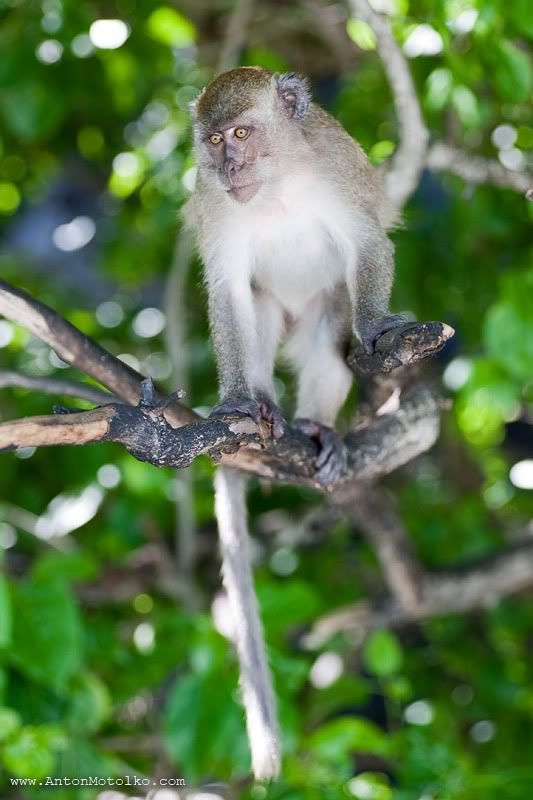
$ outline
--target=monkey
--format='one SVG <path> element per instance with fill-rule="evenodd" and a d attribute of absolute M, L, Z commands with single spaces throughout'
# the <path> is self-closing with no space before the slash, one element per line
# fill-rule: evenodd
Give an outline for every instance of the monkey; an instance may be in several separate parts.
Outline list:
<path fill-rule="evenodd" d="M 220 401 L 212 415 L 248 416 L 256 422 L 267 421 L 274 439 L 283 436 L 287 423 L 277 403 L 273 375 L 279 345 L 298 379 L 294 425 L 317 444 L 316 477 L 324 486 L 332 482 L 345 469 L 346 451 L 335 429 L 335 420 L 350 390 L 353 375 L 344 358 L 354 335 L 366 353 L 372 353 L 378 336 L 406 322 L 404 316 L 388 313 L 394 266 L 393 246 L 385 231 L 395 222 L 394 211 L 386 201 L 381 172 L 372 166 L 362 148 L 331 115 L 312 101 L 308 80 L 295 73 L 278 74 L 260 67 L 239 67 L 216 77 L 198 96 L 191 106 L 194 148 L 198 169 L 195 188 L 187 209 L 188 222 L 194 226 L 207 289 L 209 322 L 219 376 Z M 280 770 L 280 741 L 274 695 L 252 576 L 245 502 L 245 477 L 234 469 L 219 467 L 215 481 L 215 507 L 221 546 L 223 579 L 234 618 L 241 684 L 254 776 L 261 781 L 277 777 Z"/>

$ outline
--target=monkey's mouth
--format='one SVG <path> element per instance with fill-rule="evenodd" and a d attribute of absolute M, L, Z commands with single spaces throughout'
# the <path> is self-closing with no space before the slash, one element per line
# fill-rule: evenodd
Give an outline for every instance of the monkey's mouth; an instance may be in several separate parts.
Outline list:
<path fill-rule="evenodd" d="M 232 185 L 227 191 L 228 195 L 239 202 L 244 203 L 252 199 L 258 191 L 259 187 L 257 183 L 252 183 L 244 185 Z"/>

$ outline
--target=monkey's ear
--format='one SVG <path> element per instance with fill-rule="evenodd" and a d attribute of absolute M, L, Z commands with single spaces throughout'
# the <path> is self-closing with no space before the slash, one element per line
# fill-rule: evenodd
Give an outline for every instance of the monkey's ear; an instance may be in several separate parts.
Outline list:
<path fill-rule="evenodd" d="M 308 81 L 307 79 L 295 73 L 285 73 L 283 74 L 276 74 L 274 78 L 278 94 L 282 102 L 288 116 L 299 120 L 303 119 L 311 101 L 311 94 Z"/>

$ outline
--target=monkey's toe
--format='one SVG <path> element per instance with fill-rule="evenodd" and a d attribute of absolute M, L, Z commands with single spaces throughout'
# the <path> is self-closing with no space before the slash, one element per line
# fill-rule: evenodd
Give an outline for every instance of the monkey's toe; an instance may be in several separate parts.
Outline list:
<path fill-rule="evenodd" d="M 333 483 L 340 477 L 347 467 L 347 452 L 343 440 L 335 430 L 309 419 L 300 418 L 293 421 L 295 428 L 311 438 L 318 444 L 319 452 L 315 462 L 318 480 L 324 486 Z"/>
<path fill-rule="evenodd" d="M 286 421 L 280 408 L 269 399 L 263 399 L 260 404 L 260 410 L 262 418 L 271 424 L 273 438 L 278 439 L 282 437 L 285 432 L 286 426 Z"/>
<path fill-rule="evenodd" d="M 271 424 L 273 438 L 277 439 L 281 437 L 285 431 L 285 420 L 281 411 L 275 403 L 267 399 L 258 400 L 254 398 L 242 397 L 228 398 L 213 408 L 210 416 L 248 416 L 258 425 L 264 420 Z"/>

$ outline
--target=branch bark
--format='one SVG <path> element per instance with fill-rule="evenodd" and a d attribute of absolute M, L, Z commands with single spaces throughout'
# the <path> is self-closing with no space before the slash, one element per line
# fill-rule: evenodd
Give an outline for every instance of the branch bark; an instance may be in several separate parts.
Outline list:
<path fill-rule="evenodd" d="M 52 395 L 73 397 L 91 402 L 98 405 L 103 405 L 118 400 L 114 395 L 81 382 L 55 378 L 51 377 L 31 376 L 16 372 L 8 371 L 0 371 L 0 389 L 7 388 L 21 388 Z"/>
<path fill-rule="evenodd" d="M 387 17 L 373 11 L 367 0 L 350 0 L 350 7 L 354 15 L 367 23 L 376 35 L 378 53 L 381 60 L 391 89 L 399 127 L 399 143 L 385 174 L 386 192 L 394 207 L 399 211 L 416 188 L 425 163 L 429 137 L 422 114 L 415 86 L 407 62 L 394 38 Z"/>
<path fill-rule="evenodd" d="M 137 407 L 114 403 L 91 411 L 28 418 L 0 424 L 0 451 L 25 446 L 78 445 L 102 441 L 113 441 L 121 444 L 138 459 L 159 466 L 185 468 L 199 455 L 208 455 L 216 461 L 271 480 L 303 485 L 319 489 L 338 490 L 349 494 L 354 481 L 385 475 L 432 446 L 438 436 L 440 410 L 438 396 L 430 386 L 418 385 L 406 391 L 399 407 L 394 413 L 380 416 L 359 430 L 348 433 L 345 439 L 347 451 L 347 468 L 335 483 L 324 487 L 317 481 L 315 463 L 317 452 L 314 442 L 300 432 L 290 429 L 281 440 L 272 440 L 267 423 L 258 427 L 251 419 L 214 417 L 177 428 L 172 428 L 163 415 L 164 404 L 155 407 L 143 400 Z"/>
<path fill-rule="evenodd" d="M 492 159 L 487 159 L 461 150 L 443 143 L 436 143 L 430 147 L 427 155 L 426 164 L 429 169 L 435 171 L 445 171 L 453 174 L 472 184 L 491 184 L 503 188 L 507 188 L 526 194 L 533 186 L 533 175 L 526 172 L 514 172 L 506 168 L 497 161 Z"/>
<path fill-rule="evenodd" d="M 255 0 L 236 0 L 233 10 L 229 17 L 223 42 L 217 65 L 216 72 L 217 75 L 227 70 L 232 69 L 239 63 L 241 52 L 246 42 L 246 38 L 251 20 L 254 12 Z"/>
<path fill-rule="evenodd" d="M 416 558 L 411 540 L 400 519 L 391 499 L 385 491 L 376 486 L 360 483 L 351 497 L 349 505 L 344 507 L 347 516 L 364 535 L 377 557 L 387 585 L 396 603 L 405 613 L 416 615 L 420 610 L 422 599 L 422 569 Z"/>
<path fill-rule="evenodd" d="M 426 572 L 422 577 L 419 605 L 409 610 L 393 598 L 389 597 L 379 604 L 365 602 L 344 607 L 319 619 L 306 636 L 304 644 L 311 649 L 323 646 L 328 639 L 340 632 L 351 632 L 359 635 L 377 627 L 390 626 L 400 626 L 443 614 L 472 612 L 493 606 L 502 598 L 533 586 L 533 541 L 530 537 L 498 554 L 454 570 Z"/>
<path fill-rule="evenodd" d="M 118 397 L 128 403 L 133 404 L 139 403 L 143 376 L 105 350 L 91 338 L 84 335 L 74 326 L 46 305 L 34 299 L 25 292 L 10 285 L 0 279 L 0 315 L 21 325 L 50 346 L 66 362 L 91 376 Z M 176 402 L 166 409 L 166 415 L 170 422 L 177 425 L 185 424 L 197 418 L 193 411 Z"/>

